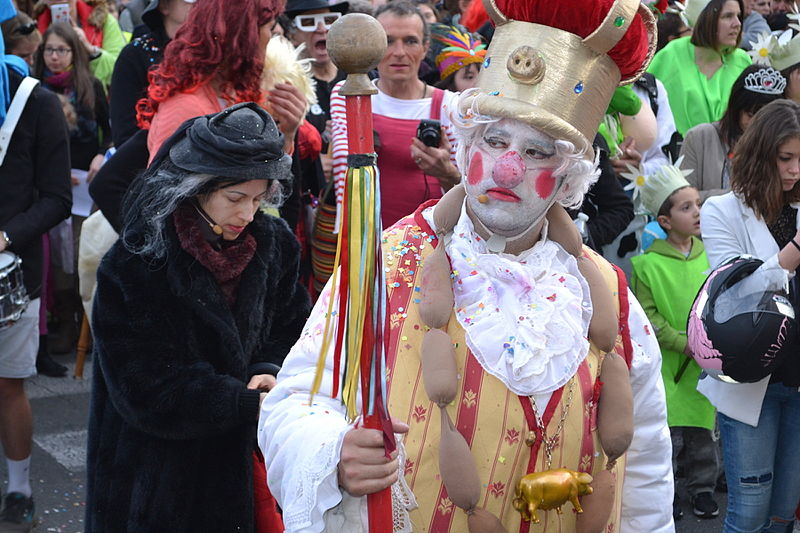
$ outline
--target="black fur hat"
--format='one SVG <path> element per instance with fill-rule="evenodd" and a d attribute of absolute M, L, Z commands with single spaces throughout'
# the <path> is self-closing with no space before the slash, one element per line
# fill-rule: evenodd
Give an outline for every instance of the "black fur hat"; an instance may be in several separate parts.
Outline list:
<path fill-rule="evenodd" d="M 164 145 L 151 165 L 157 165 L 165 155 L 177 166 L 185 170 L 239 180 L 267 179 L 291 180 L 291 158 L 283 150 L 284 138 L 271 116 L 262 108 L 253 102 L 245 102 L 230 107 L 216 114 L 198 117 L 185 122 Z"/>

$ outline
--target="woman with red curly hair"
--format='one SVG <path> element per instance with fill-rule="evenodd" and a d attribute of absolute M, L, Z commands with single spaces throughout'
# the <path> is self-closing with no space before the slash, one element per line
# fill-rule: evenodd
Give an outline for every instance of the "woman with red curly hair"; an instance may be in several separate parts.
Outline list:
<path fill-rule="evenodd" d="M 278 16 L 283 11 L 284 3 L 280 0 L 239 0 L 232 2 L 221 0 L 203 0 L 193 8 L 188 18 L 165 50 L 163 61 L 149 74 L 150 82 L 147 97 L 139 101 L 137 108 L 140 126 L 149 130 L 147 142 L 151 161 L 164 141 L 186 120 L 197 116 L 215 113 L 236 103 L 250 101 L 269 107 L 285 138 L 285 150 L 292 152 L 296 131 L 304 116 L 305 99 L 298 89 L 288 84 L 277 84 L 266 98 L 260 87 L 266 49 Z"/>

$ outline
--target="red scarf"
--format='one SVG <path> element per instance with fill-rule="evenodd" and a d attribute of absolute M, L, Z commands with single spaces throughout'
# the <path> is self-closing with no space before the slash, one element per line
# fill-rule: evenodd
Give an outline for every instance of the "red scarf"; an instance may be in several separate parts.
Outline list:
<path fill-rule="evenodd" d="M 49 70 L 45 70 L 44 83 L 61 94 L 70 94 L 74 91 L 73 78 L 73 71 L 69 70 L 56 74 L 52 74 Z"/>
<path fill-rule="evenodd" d="M 178 238 L 183 249 L 209 270 L 220 287 L 228 305 L 232 310 L 236 299 L 237 291 L 242 273 L 253 257 L 255 253 L 257 242 L 251 234 L 246 233 L 234 241 L 225 241 L 219 250 L 214 248 L 203 235 L 200 224 L 204 224 L 193 207 L 186 205 L 182 205 L 174 212 L 173 217 Z"/>

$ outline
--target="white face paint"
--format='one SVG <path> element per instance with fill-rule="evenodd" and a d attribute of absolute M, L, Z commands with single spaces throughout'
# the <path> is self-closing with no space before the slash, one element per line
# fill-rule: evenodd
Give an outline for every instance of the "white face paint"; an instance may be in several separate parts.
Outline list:
<path fill-rule="evenodd" d="M 554 200 L 563 183 L 563 178 L 553 176 L 553 172 L 561 162 L 555 151 L 554 139 L 542 132 L 515 120 L 504 119 L 496 123 L 487 124 L 468 151 L 468 166 L 466 177 L 467 204 L 471 211 L 492 232 L 508 237 L 517 236 L 542 219 Z"/>

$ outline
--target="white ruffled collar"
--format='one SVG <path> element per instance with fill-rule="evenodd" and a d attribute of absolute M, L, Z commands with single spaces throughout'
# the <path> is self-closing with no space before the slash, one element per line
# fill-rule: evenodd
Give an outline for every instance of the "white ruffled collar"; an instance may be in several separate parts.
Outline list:
<path fill-rule="evenodd" d="M 568 382 L 589 352 L 588 327 L 592 314 L 591 299 L 588 284 L 578 270 L 576 259 L 555 242 L 547 239 L 547 222 L 542 231 L 542 237 L 534 247 L 517 256 L 488 252 L 484 241 L 474 231 L 473 225 L 462 206 L 461 216 L 452 233 L 444 237 L 444 244 L 453 269 L 452 282 L 457 320 L 465 330 L 467 345 L 485 370 L 500 380 L 514 393 L 527 396 L 553 392 Z M 422 214 L 432 226 L 432 208 Z"/>

